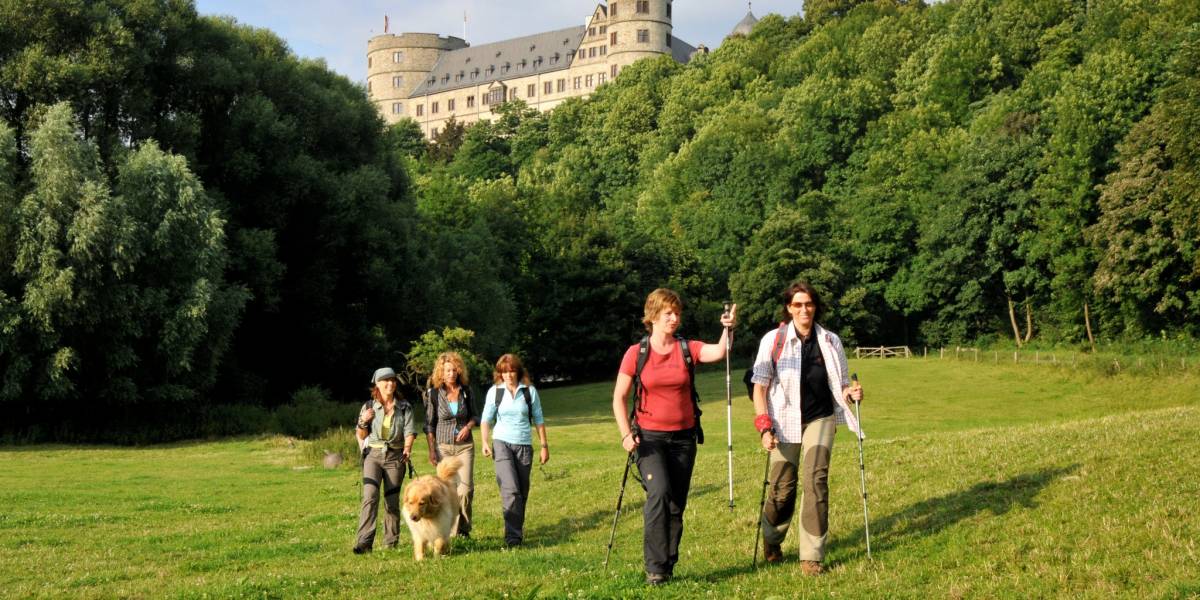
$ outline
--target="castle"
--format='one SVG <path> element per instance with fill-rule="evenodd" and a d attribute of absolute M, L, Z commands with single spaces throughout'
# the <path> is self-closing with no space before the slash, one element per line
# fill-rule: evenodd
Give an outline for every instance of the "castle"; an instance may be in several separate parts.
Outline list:
<path fill-rule="evenodd" d="M 434 137 L 451 117 L 464 124 L 491 117 L 491 107 L 506 101 L 520 99 L 535 109 L 547 111 L 568 98 L 588 95 L 599 86 L 618 77 L 621 70 L 639 59 L 667 55 L 685 64 L 698 49 L 672 35 L 672 0 L 610 0 L 597 6 L 583 25 L 471 47 L 463 38 L 425 33 L 387 34 L 375 36 L 368 41 L 368 94 L 389 124 L 405 118 L 415 119 L 428 139 Z"/>

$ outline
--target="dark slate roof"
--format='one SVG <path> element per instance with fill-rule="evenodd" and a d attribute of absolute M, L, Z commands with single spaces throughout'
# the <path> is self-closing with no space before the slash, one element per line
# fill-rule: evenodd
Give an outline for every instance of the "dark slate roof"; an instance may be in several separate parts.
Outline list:
<path fill-rule="evenodd" d="M 671 47 L 672 53 L 672 57 L 678 62 L 684 64 L 688 63 L 692 54 L 696 51 L 696 48 L 676 37 L 672 36 L 672 43 Z"/>
<path fill-rule="evenodd" d="M 738 35 L 749 36 L 758 20 L 749 10 L 746 15 L 734 28 L 730 35 Z"/>
<path fill-rule="evenodd" d="M 564 70 L 572 64 L 574 51 L 579 47 L 586 32 L 586 26 L 577 26 L 569 28 L 451 51 L 443 54 L 426 80 L 413 91 L 413 97 L 521 77 Z M 558 61 L 551 61 L 556 52 L 559 56 Z"/>

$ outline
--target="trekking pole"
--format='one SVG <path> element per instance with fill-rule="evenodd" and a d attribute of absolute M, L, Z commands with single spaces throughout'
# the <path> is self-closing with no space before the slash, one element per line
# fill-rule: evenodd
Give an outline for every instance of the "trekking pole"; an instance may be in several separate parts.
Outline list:
<path fill-rule="evenodd" d="M 604 566 L 606 572 L 614 542 L 617 525 L 630 468 L 634 460 L 634 452 L 629 452 L 625 466 L 612 527 L 608 544 Z"/>
<path fill-rule="evenodd" d="M 869 525 L 869 517 L 867 500 L 868 496 L 866 485 L 865 468 L 863 453 L 863 442 L 861 413 L 860 411 L 861 401 L 857 401 L 855 405 L 856 418 L 859 430 L 857 434 L 859 455 L 861 489 L 863 502 L 864 520 L 864 529 L 868 559 L 873 560 L 871 556 Z M 852 375 L 853 388 L 859 387 L 859 382 L 856 373 Z"/>
<path fill-rule="evenodd" d="M 760 498 L 760 508 L 757 522 L 755 523 L 756 535 L 754 545 L 754 555 L 752 564 L 752 568 L 757 569 L 757 557 L 759 540 L 762 530 L 762 523 L 765 504 L 765 496 L 769 481 L 770 452 L 768 451 L 766 457 L 763 479 L 762 492 Z"/>
<path fill-rule="evenodd" d="M 730 361 L 730 356 L 732 341 L 732 332 L 730 327 L 726 327 L 725 362 L 725 374 L 727 409 L 727 436 L 728 458 L 728 490 L 729 494 L 728 505 L 730 512 L 734 510 L 733 454 L 732 437 L 732 407 Z M 729 316 L 731 307 L 729 303 L 724 303 L 724 314 Z"/>

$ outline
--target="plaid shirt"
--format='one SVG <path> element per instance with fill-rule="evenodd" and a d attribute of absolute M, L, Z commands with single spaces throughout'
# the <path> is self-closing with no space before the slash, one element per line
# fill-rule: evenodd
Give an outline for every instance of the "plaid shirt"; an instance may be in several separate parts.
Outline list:
<path fill-rule="evenodd" d="M 778 441 L 784 443 L 800 443 L 802 438 L 801 399 L 801 354 L 802 342 L 790 322 L 786 329 L 786 336 L 777 365 L 773 370 L 771 356 L 777 329 L 773 329 L 762 337 L 753 369 L 752 383 L 765 386 L 769 385 L 767 407 L 776 431 Z M 827 378 L 834 401 L 834 411 L 837 424 L 845 424 L 857 434 L 861 431 L 851 409 L 846 405 L 842 390 L 850 385 L 847 360 L 840 338 L 816 324 L 814 332 L 827 369 Z"/>
<path fill-rule="evenodd" d="M 469 386 L 461 386 L 457 413 L 451 415 L 445 389 L 441 388 L 428 388 L 424 396 L 425 418 L 424 433 L 433 433 L 438 444 L 453 444 L 456 432 L 465 426 L 470 422 L 479 423 L 478 413 L 473 402 L 474 395 Z M 469 433 L 466 443 L 473 441 Z"/>

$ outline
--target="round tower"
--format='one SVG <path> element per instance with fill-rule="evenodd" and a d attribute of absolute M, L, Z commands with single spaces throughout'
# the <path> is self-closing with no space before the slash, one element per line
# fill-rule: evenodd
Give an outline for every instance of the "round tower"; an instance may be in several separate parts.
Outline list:
<path fill-rule="evenodd" d="M 609 34 L 608 63 L 620 70 L 639 59 L 672 54 L 672 0 L 608 0 L 608 30 Z"/>
<path fill-rule="evenodd" d="M 389 124 L 414 115 L 408 101 L 412 93 L 428 76 L 441 56 L 446 52 L 467 47 L 467 43 L 461 38 L 425 33 L 403 33 L 373 36 L 368 42 L 368 84 L 369 96 Z"/>

